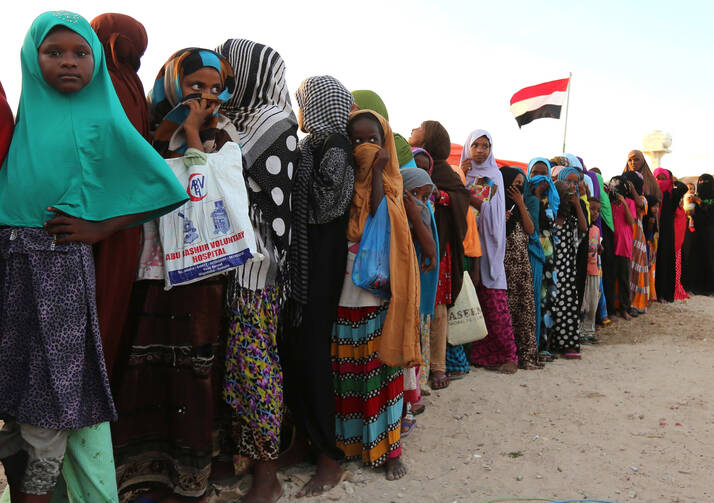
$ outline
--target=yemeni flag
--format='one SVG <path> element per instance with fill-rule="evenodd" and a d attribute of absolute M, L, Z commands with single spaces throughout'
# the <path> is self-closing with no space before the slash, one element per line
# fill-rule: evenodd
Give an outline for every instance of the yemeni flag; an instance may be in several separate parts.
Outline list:
<path fill-rule="evenodd" d="M 514 94 L 510 101 L 510 108 L 518 124 L 519 128 L 537 119 L 544 118 L 555 118 L 559 120 L 563 103 L 569 86 L 570 78 L 565 78 L 544 83 L 524 88 Z"/>

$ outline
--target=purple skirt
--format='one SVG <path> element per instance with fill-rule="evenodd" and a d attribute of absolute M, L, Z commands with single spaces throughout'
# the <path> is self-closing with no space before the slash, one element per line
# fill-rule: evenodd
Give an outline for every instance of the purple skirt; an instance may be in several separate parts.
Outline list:
<path fill-rule="evenodd" d="M 108 381 L 97 320 L 94 268 L 91 245 L 81 243 L 55 244 L 53 238 L 40 228 L 1 227 L 0 232 L 0 405 L 0 417 L 49 429 L 73 430 L 117 419 Z"/>

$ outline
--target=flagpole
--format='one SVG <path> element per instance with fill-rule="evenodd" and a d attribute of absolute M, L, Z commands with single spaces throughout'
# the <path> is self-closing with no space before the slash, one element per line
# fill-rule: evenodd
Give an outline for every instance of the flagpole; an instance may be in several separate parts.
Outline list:
<path fill-rule="evenodd" d="M 567 127 L 568 123 L 569 105 L 570 89 L 572 81 L 572 72 L 569 72 L 569 79 L 567 92 L 566 107 L 566 112 L 564 129 L 563 142 L 563 154 L 566 150 L 566 145 Z"/>

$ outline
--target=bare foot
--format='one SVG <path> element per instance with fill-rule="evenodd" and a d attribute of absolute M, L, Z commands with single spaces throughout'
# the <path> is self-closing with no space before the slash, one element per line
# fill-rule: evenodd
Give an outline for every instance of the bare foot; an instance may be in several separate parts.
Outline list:
<path fill-rule="evenodd" d="M 510 361 L 503 364 L 498 367 L 498 372 L 502 373 L 503 374 L 514 374 L 517 372 L 518 368 L 517 364 L 514 362 Z"/>
<path fill-rule="evenodd" d="M 253 480 L 251 488 L 241 501 L 244 503 L 274 503 L 278 501 L 282 495 L 283 491 L 282 487 L 277 477 L 277 461 L 260 461 L 255 463 Z"/>
<path fill-rule="evenodd" d="M 390 481 L 394 481 L 400 479 L 406 475 L 407 471 L 406 465 L 402 462 L 400 457 L 388 459 L 385 464 L 386 474 L 386 478 Z"/>
<path fill-rule="evenodd" d="M 630 321 L 632 318 L 632 317 L 628 312 L 624 311 L 623 310 L 620 314 L 622 318 L 626 320 L 626 321 Z"/>
<path fill-rule="evenodd" d="M 321 453 L 318 458 L 317 465 L 317 471 L 313 476 L 296 495 L 297 498 L 318 496 L 333 488 L 350 475 L 344 470 L 337 461 Z"/>

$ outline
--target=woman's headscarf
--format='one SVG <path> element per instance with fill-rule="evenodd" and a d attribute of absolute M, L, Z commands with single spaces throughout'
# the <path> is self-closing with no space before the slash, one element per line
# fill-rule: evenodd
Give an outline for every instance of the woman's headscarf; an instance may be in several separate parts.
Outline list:
<path fill-rule="evenodd" d="M 285 64 L 281 56 L 271 47 L 244 39 L 229 39 L 215 50 L 225 58 L 235 71 L 235 93 L 221 106 L 221 113 L 227 117 L 236 128 L 245 162 L 244 171 L 252 182 L 247 184 L 253 221 L 259 220 L 269 223 L 279 265 L 284 265 L 290 243 L 292 213 L 289 202 L 291 198 L 293 173 L 299 158 L 297 146 L 297 120 L 292 108 L 289 92 L 285 78 Z"/>
<path fill-rule="evenodd" d="M 400 168 L 405 190 L 410 191 L 425 186 L 429 186 L 432 192 L 437 189 L 427 172 L 421 169 L 412 167 Z M 428 227 L 430 227 L 432 218 L 431 211 L 428 206 L 419 200 L 415 200 L 415 203 L 422 209 L 421 214 L 423 223 Z"/>
<path fill-rule="evenodd" d="M 527 174 L 527 179 L 531 188 L 535 188 L 542 183 L 548 183 L 547 195 L 548 199 L 548 209 L 546 213 L 550 210 L 550 218 L 554 219 L 557 214 L 560 203 L 559 195 L 552 179 L 550 161 L 542 157 L 535 157 L 529 163 Z M 547 174 L 531 176 L 533 168 L 539 162 L 544 164 L 547 169 Z M 529 205 L 529 212 L 532 218 L 534 217 L 534 212 Z M 532 196 L 539 203 L 533 194 L 527 191 L 527 196 Z M 537 231 L 541 227 L 537 225 Z M 530 204 L 527 199 L 525 203 Z M 538 205 L 538 216 L 540 212 Z M 535 218 L 539 221 L 539 216 Z"/>
<path fill-rule="evenodd" d="M 576 169 L 582 173 L 584 169 L 583 165 L 579 157 L 578 157 L 573 154 L 567 153 L 565 154 L 564 154 L 568 161 L 568 166 Z"/>
<path fill-rule="evenodd" d="M 697 196 L 704 201 L 708 202 L 714 199 L 714 180 L 711 174 L 703 174 L 698 178 L 697 185 Z"/>
<path fill-rule="evenodd" d="M 234 72 L 228 60 L 214 51 L 200 48 L 187 48 L 178 51 L 171 56 L 158 73 L 153 87 L 148 96 L 150 115 L 150 124 L 153 135 L 153 146 L 165 157 L 182 157 L 187 149 L 184 133 L 180 131 L 175 137 L 174 135 L 189 115 L 189 109 L 184 100 L 195 96 L 184 96 L 181 89 L 181 81 L 185 75 L 191 74 L 202 68 L 214 68 L 219 74 L 225 89 L 217 96 L 204 94 L 199 97 L 224 103 L 232 96 L 235 86 Z M 235 129 L 225 117 L 216 114 L 212 119 L 201 126 L 200 136 L 202 140 L 213 137 L 218 130 L 227 130 L 230 136 L 237 136 Z"/>
<path fill-rule="evenodd" d="M 639 191 L 641 195 L 652 195 L 656 197 L 658 201 L 662 201 L 662 192 L 642 152 L 638 150 L 634 150 L 634 151 L 641 161 L 641 168 L 638 173 L 642 175 L 644 188 L 644 192 L 640 189 Z M 623 171 L 623 175 L 630 170 L 629 166 L 627 162 Z"/>
<path fill-rule="evenodd" d="M 4 160 L 9 148 L 12 139 L 12 135 L 14 127 L 14 119 L 12 111 L 8 103 L 7 102 L 5 93 L 1 83 L 0 84 L 0 164 Z"/>
<path fill-rule="evenodd" d="M 404 204 L 403 194 L 404 188 L 391 129 L 387 120 L 374 111 L 364 110 L 351 113 L 351 119 L 365 115 L 370 115 L 378 120 L 384 132 L 384 147 L 389 154 L 390 160 L 382 171 L 382 176 L 390 223 L 390 283 L 391 297 L 379 343 L 378 355 L 381 361 L 389 366 L 408 367 L 418 365 L 421 359 L 419 328 L 420 323 L 419 310 L 420 285 L 419 268 Z M 375 157 L 381 148 L 377 145 L 365 142 L 353 149 L 357 166 L 355 174 L 355 193 L 353 197 L 348 228 L 348 240 L 357 241 L 361 238 L 370 208 L 373 172 L 371 168 Z"/>
<path fill-rule="evenodd" d="M 501 168 L 504 185 L 503 189 L 505 193 L 505 211 L 507 211 L 513 207 L 510 218 L 506 223 L 506 236 L 509 236 L 515 228 L 517 223 L 521 221 L 520 209 L 508 195 L 507 190 L 514 182 L 518 175 L 524 175 L 524 183 L 523 187 L 524 201 L 526 197 L 525 194 L 527 192 L 528 186 L 527 180 L 523 171 L 518 168 L 507 166 Z"/>
<path fill-rule="evenodd" d="M 594 197 L 594 187 L 592 181 L 589 176 L 588 177 L 586 173 L 583 179 L 583 180 L 588 190 L 588 193 L 590 197 Z M 585 194 L 582 195 L 585 196 Z"/>
<path fill-rule="evenodd" d="M 553 168 L 552 172 L 553 176 L 557 176 L 558 181 L 565 182 L 568 176 L 572 174 L 576 174 L 580 180 L 582 177 L 582 173 L 577 168 L 571 167 L 566 167 L 558 166 L 555 168 Z M 577 191 L 579 195 L 579 188 L 576 187 L 576 191 Z"/>
<path fill-rule="evenodd" d="M 86 220 L 99 221 L 123 215 L 149 213 L 145 220 L 153 219 L 183 204 L 188 198 L 185 190 L 163 160 L 140 135 L 128 119 L 118 98 L 107 70 L 102 44 L 88 22 L 80 15 L 64 11 L 42 13 L 31 25 L 21 49 L 22 90 L 18 111 L 19 118 L 8 154 L 0 171 L 0 224 L 12 226 L 41 227 L 50 217 L 46 209 L 51 205 L 72 216 Z M 81 91 L 69 94 L 60 93 L 45 81 L 38 60 L 38 49 L 49 32 L 56 26 L 63 26 L 84 38 L 92 51 L 94 64 L 91 80 Z"/>
<path fill-rule="evenodd" d="M 296 92 L 296 100 L 302 112 L 302 128 L 309 134 L 300 141 L 300 158 L 293 185 L 293 206 L 292 242 L 290 248 L 291 287 L 292 297 L 301 304 L 305 304 L 308 298 L 309 270 L 309 250 L 307 229 L 310 214 L 309 203 L 309 195 L 312 184 L 314 160 L 330 135 L 340 136 L 346 145 L 351 144 L 347 135 L 347 125 L 353 98 L 344 85 L 332 76 L 314 76 L 303 80 Z M 343 186 L 345 193 L 352 194 L 355 173 L 338 173 L 334 177 L 350 181 Z M 333 209 L 332 214 L 344 214 L 351 204 L 351 196 L 340 200 L 340 206 Z M 352 171 L 352 166 L 342 166 L 346 170 Z"/>
<path fill-rule="evenodd" d="M 601 211 L 600 216 L 602 220 L 607 226 L 609 229 L 614 231 L 614 226 L 612 212 L 611 203 L 608 192 L 604 189 L 604 181 L 601 174 L 590 171 L 590 173 L 594 173 L 597 179 L 600 190 L 600 195 Z"/>
<path fill-rule="evenodd" d="M 673 187 L 673 182 L 671 173 L 667 170 L 659 166 L 653 173 L 662 193 L 668 193 L 671 198 Z M 658 178 L 660 175 L 664 175 L 667 179 L 663 180 Z"/>
<path fill-rule="evenodd" d="M 415 158 L 417 154 L 423 154 L 428 158 L 429 164 L 429 168 L 427 172 L 430 176 L 432 172 L 434 165 L 434 161 L 432 157 L 426 149 L 420 148 L 414 147 L 416 148 L 412 148 L 412 153 L 414 158 Z"/>
<path fill-rule="evenodd" d="M 596 198 L 596 199 L 600 200 L 601 196 L 601 191 L 597 177 L 597 173 L 590 171 L 585 171 L 585 177 L 590 179 L 590 183 L 592 183 L 587 186 L 591 189 L 591 196 Z"/>
<path fill-rule="evenodd" d="M 423 316 L 429 316 L 433 314 L 435 304 L 438 282 L 438 268 L 439 264 L 437 263 L 435 268 L 427 272 L 420 271 L 421 286 L 420 297 L 420 314 Z M 410 191 L 430 184 L 433 190 L 435 186 L 426 171 L 419 168 L 404 168 L 399 170 L 402 176 L 405 191 Z M 429 221 L 425 223 L 431 231 L 437 251 L 439 247 L 438 236 L 438 232 L 434 215 L 429 205 L 423 205 L 420 200 L 416 202 L 422 207 L 422 218 L 423 222 L 425 218 L 425 211 Z M 414 239 L 414 243 L 418 256 L 419 261 L 421 254 L 421 249 L 418 241 Z"/>
<path fill-rule="evenodd" d="M 446 161 L 449 155 L 451 146 L 450 139 L 447 131 L 438 121 L 425 121 L 425 131 L 423 148 L 431 153 L 434 163 L 431 178 L 439 190 L 448 193 L 450 200 L 449 206 L 437 205 L 435 213 L 439 242 L 439 259 L 443 259 L 446 249 L 446 245 L 449 244 L 452 256 L 452 276 L 451 280 L 452 288 L 452 301 L 456 300 L 461 289 L 463 280 L 463 265 L 464 247 L 463 242 L 468 229 L 467 222 L 467 215 L 470 205 L 470 194 L 457 174 Z"/>
<path fill-rule="evenodd" d="M 416 163 L 415 163 L 411 148 L 407 140 L 400 135 L 396 133 L 393 135 L 397 151 L 397 156 L 400 168 L 409 168 L 416 167 Z"/>
<path fill-rule="evenodd" d="M 470 134 L 464 145 L 461 156 L 461 162 L 470 157 L 470 148 L 474 141 L 483 136 L 487 138 L 491 146 L 490 154 L 484 163 L 478 164 L 471 159 L 471 167 L 466 176 L 467 184 L 471 184 L 479 178 L 484 177 L 490 178 L 497 187 L 490 200 L 482 203 L 478 220 L 482 248 L 481 267 L 481 281 L 486 288 L 505 290 L 507 288 L 504 264 L 506 237 L 505 204 L 505 190 L 503 178 L 495 160 L 491 135 L 486 130 L 478 129 Z"/>
<path fill-rule="evenodd" d="M 140 67 L 140 60 L 146 50 L 148 42 L 147 34 L 143 25 L 132 17 L 123 14 L 113 13 L 107 13 L 94 18 L 90 23 L 97 35 L 104 48 L 107 68 L 118 96 L 129 119 L 135 127 L 145 138 L 150 139 L 149 118 L 144 89 L 141 81 L 137 74 Z"/>

